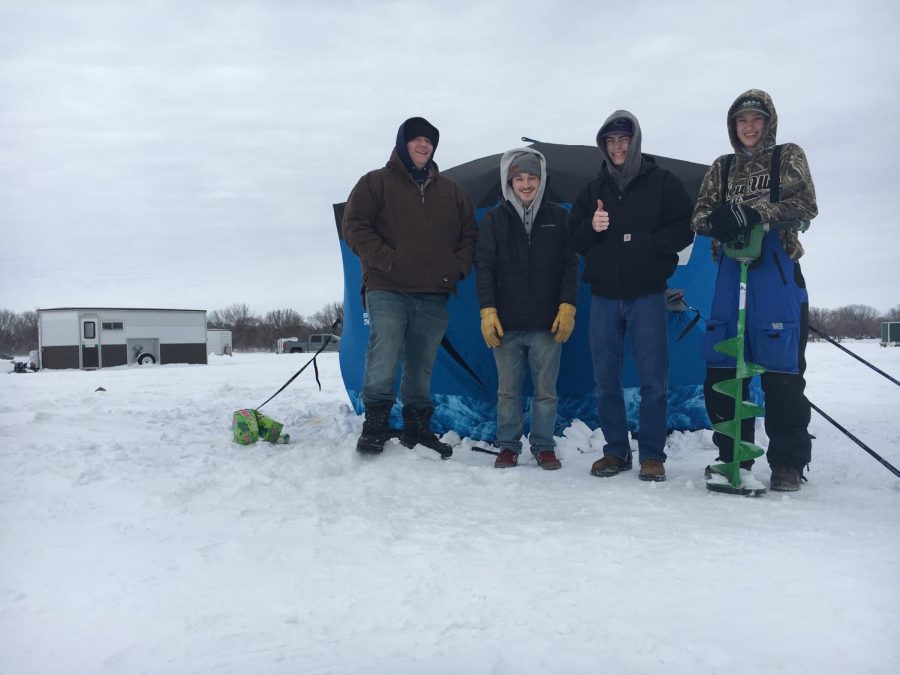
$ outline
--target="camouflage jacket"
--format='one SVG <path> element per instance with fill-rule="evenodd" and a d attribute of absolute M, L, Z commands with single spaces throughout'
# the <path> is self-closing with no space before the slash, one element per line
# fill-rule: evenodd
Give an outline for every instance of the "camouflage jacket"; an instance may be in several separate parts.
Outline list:
<path fill-rule="evenodd" d="M 761 90 L 749 90 L 738 97 L 729 109 L 727 119 L 729 137 L 735 152 L 728 178 L 726 201 L 744 204 L 760 213 L 762 221 L 794 219 L 812 220 L 818 212 L 814 187 L 805 154 L 799 146 L 789 143 L 782 145 L 780 164 L 781 199 L 774 204 L 769 201 L 770 164 L 776 141 L 777 115 L 770 96 Z M 748 155 L 737 137 L 732 113 L 739 101 L 750 95 L 760 97 L 770 116 L 756 150 Z M 725 156 L 720 156 L 712 164 L 704 177 L 692 216 L 692 227 L 698 234 L 709 235 L 708 217 L 714 207 L 722 201 L 722 175 Z M 796 232 L 783 230 L 779 234 L 785 251 L 794 260 L 799 259 L 804 251 Z M 718 256 L 719 242 L 714 240 L 712 251 L 714 259 Z"/>

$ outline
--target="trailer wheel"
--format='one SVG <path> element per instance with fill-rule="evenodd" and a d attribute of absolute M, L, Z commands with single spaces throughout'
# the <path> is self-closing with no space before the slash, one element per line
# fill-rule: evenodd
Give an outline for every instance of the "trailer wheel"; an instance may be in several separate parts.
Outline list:
<path fill-rule="evenodd" d="M 138 356 L 136 360 L 139 365 L 153 364 L 156 363 L 156 359 L 153 354 L 147 353 L 143 353 Z"/>
<path fill-rule="evenodd" d="M 293 347 L 290 349 L 290 353 L 301 353 L 303 352 L 303 348 L 301 347 Z"/>

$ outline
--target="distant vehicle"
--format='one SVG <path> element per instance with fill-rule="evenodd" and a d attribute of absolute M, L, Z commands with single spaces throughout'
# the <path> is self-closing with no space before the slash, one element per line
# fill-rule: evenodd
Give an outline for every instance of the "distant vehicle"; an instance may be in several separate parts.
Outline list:
<path fill-rule="evenodd" d="M 316 352 L 320 350 L 325 343 L 326 345 L 322 351 L 339 351 L 340 341 L 340 336 L 329 334 L 311 334 L 306 341 L 295 337 L 279 338 L 276 342 L 275 353 L 291 353 Z"/>

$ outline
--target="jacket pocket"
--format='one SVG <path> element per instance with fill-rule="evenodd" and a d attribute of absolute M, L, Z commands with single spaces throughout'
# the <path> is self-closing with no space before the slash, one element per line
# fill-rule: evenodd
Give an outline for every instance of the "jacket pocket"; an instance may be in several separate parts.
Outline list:
<path fill-rule="evenodd" d="M 731 357 L 715 350 L 713 346 L 722 341 L 734 337 L 733 329 L 730 328 L 730 322 L 714 320 L 708 320 L 706 324 L 706 331 L 702 349 L 704 358 L 707 362 L 707 367 L 730 368 L 735 368 L 735 360 Z"/>
<path fill-rule="evenodd" d="M 748 334 L 751 344 L 752 361 L 770 370 L 779 372 L 798 373 L 799 345 L 799 325 L 794 322 L 773 322 L 765 326 L 755 326 Z"/>

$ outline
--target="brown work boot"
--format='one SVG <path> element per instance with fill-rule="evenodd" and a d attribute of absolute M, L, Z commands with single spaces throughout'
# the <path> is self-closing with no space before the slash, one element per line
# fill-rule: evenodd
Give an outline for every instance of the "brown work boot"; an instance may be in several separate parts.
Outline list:
<path fill-rule="evenodd" d="M 645 481 L 661 482 L 666 480 L 665 469 L 664 463 L 660 461 L 652 459 L 648 459 L 641 462 L 639 475 L 639 479 Z"/>
<path fill-rule="evenodd" d="M 803 480 L 802 472 L 792 467 L 778 466 L 773 466 L 771 476 L 770 489 L 774 491 L 797 491 L 801 489 L 801 480 Z"/>
<path fill-rule="evenodd" d="M 549 449 L 539 452 L 536 456 L 537 463 L 543 470 L 555 470 L 561 468 L 561 463 L 555 454 L 554 450 Z"/>
<path fill-rule="evenodd" d="M 517 466 L 518 456 L 519 455 L 512 450 L 507 448 L 502 448 L 495 460 L 494 467 L 497 468 L 511 468 Z"/>
<path fill-rule="evenodd" d="M 630 452 L 626 460 L 611 454 L 606 454 L 600 459 L 594 462 L 591 468 L 591 474 L 595 476 L 604 477 L 608 477 L 613 476 L 623 471 L 632 469 L 632 460 Z"/>

